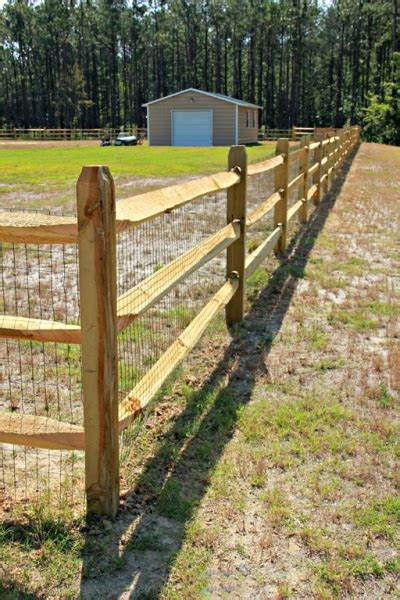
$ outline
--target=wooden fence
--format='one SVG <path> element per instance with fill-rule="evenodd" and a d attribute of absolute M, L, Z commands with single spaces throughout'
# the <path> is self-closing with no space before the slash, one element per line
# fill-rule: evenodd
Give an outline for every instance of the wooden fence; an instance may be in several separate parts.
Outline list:
<path fill-rule="evenodd" d="M 42 141 L 57 141 L 80 140 L 99 140 L 105 137 L 113 139 L 122 131 L 144 138 L 147 138 L 147 129 L 134 126 L 123 128 L 104 128 L 90 129 L 68 128 L 0 128 L 0 138 L 5 140 L 10 139 L 14 140 L 19 139 Z"/>
<path fill-rule="evenodd" d="M 148 405 L 163 383 L 196 344 L 217 312 L 225 306 L 227 323 L 231 325 L 243 320 L 245 304 L 245 281 L 274 250 L 285 252 L 289 228 L 297 218 L 301 224 L 307 221 L 310 205 L 318 205 L 350 152 L 359 143 L 360 129 L 356 126 L 328 137 L 321 134 L 318 139 L 302 138 L 300 147 L 291 152 L 288 138 L 278 140 L 276 157 L 248 166 L 245 147 L 233 146 L 229 153 L 227 171 L 116 202 L 112 177 L 107 166 L 84 167 L 77 183 L 77 204 L 78 218 L 13 212 L 3 212 L 0 227 L 0 241 L 15 243 L 54 244 L 77 244 L 79 252 L 80 301 L 81 311 L 80 325 L 7 315 L 0 316 L 0 337 L 8 338 L 81 344 L 84 421 L 83 427 L 45 417 L 5 411 L 0 413 L 0 442 L 45 449 L 85 449 L 85 482 L 88 510 L 114 516 L 119 506 L 119 435 Z M 122 402 L 118 402 L 118 372 L 117 335 L 183 280 L 227 248 L 226 281 L 172 344 L 139 381 Z M 207 195 L 227 190 L 227 223 L 223 228 L 117 297 L 116 242 L 118 233 Z M 274 172 L 275 190 L 268 198 L 262 198 L 254 210 L 247 212 L 247 179 L 268 172 Z M 273 230 L 251 254 L 246 251 L 246 231 L 272 211 L 273 215 Z M 290 206 L 287 199 L 295 192 L 297 200 Z M 295 165 L 297 175 L 290 180 Z"/>
<path fill-rule="evenodd" d="M 16 128 L 4 128 L 0 129 L 0 139 L 22 139 L 42 141 L 93 140 L 107 138 L 114 139 L 122 129 L 126 132 L 140 137 L 143 139 L 147 138 L 147 129 L 135 127 L 116 128 L 81 129 L 41 128 L 32 129 Z M 288 129 L 270 129 L 260 130 L 259 135 L 259 140 L 277 141 L 279 138 L 288 137 L 298 141 L 301 137 L 318 133 L 334 133 L 337 131 L 333 128 L 301 127 L 295 127 Z"/>

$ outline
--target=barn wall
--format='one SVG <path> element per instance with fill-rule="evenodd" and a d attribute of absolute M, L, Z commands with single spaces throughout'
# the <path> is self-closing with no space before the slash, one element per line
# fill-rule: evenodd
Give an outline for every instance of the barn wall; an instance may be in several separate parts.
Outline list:
<path fill-rule="evenodd" d="M 258 110 L 239 106 L 239 144 L 256 143 L 258 140 Z M 255 114 L 255 127 L 247 127 L 247 110 Z"/>
<path fill-rule="evenodd" d="M 230 145 L 235 144 L 236 110 L 236 106 L 231 103 L 194 92 L 188 92 L 156 103 L 148 106 L 150 125 L 150 145 L 171 145 L 171 110 L 176 109 L 213 109 L 213 145 Z M 193 103 L 190 98 L 194 99 Z"/>

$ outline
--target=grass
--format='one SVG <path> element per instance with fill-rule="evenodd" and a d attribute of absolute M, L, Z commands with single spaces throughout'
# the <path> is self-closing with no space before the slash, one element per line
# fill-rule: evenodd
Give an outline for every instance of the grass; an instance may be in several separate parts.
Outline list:
<path fill-rule="evenodd" d="M 228 147 L 195 148 L 155 147 L 144 145 L 139 147 L 105 148 L 91 146 L 48 148 L 35 147 L 31 149 L 0 150 L 0 179 L 2 183 L 1 192 L 14 191 L 19 188 L 29 189 L 35 186 L 55 187 L 76 181 L 83 165 L 102 164 L 108 165 L 113 176 L 118 178 L 151 177 L 175 177 L 213 173 L 227 168 Z M 247 153 L 251 162 L 267 158 L 274 153 L 275 143 L 247 147 Z"/>
<path fill-rule="evenodd" d="M 80 554 L 83 543 L 83 539 L 79 529 L 80 523 L 72 520 L 68 509 L 56 516 L 48 507 L 48 502 L 44 499 L 39 505 L 21 513 L 18 520 L 14 522 L 0 524 L 0 596 L 6 600 L 37 598 L 37 592 L 43 597 L 42 593 L 46 590 L 46 597 L 72 599 L 76 597 L 74 590 L 75 583 L 80 567 Z M 17 571 L 18 577 L 14 577 Z"/>
<path fill-rule="evenodd" d="M 152 412 L 136 432 L 123 483 L 130 491 L 116 524 L 95 521 L 82 528 L 66 514 L 63 524 L 37 514 L 22 535 L 18 526 L 4 534 L 0 560 L 3 569 L 1 597 L 96 598 L 119 596 L 131 587 L 136 597 L 169 600 L 196 600 L 218 597 L 312 598 L 330 600 L 355 597 L 395 597 L 400 565 L 396 554 L 399 538 L 399 502 L 396 493 L 399 430 L 396 409 L 400 388 L 396 361 L 389 352 L 398 338 L 397 297 L 386 281 L 396 270 L 396 254 L 382 251 L 396 248 L 394 200 L 381 181 L 382 170 L 377 170 L 380 212 L 376 219 L 377 233 L 365 236 L 378 197 L 372 185 L 364 189 L 358 174 L 368 151 L 368 145 L 334 207 L 321 206 L 319 210 L 329 216 L 320 235 L 318 221 L 293 244 L 289 256 L 257 270 L 247 283 L 249 315 L 229 336 L 221 317 L 216 320 L 183 368 L 162 389 Z M 366 262 L 353 258 L 353 247 L 343 243 L 337 231 L 351 237 L 362 255 L 370 256 Z M 375 258 L 385 255 L 379 280 L 366 279 Z M 334 288 L 344 290 L 345 300 L 335 304 Z M 185 322 L 190 314 L 179 311 L 172 316 Z M 376 152 L 373 159 L 385 166 L 390 154 L 383 161 Z M 352 190 L 361 190 L 358 206 Z M 137 329 L 138 341 L 146 332 Z M 87 577 L 80 583 L 80 568 Z M 400 172 L 392 166 L 387 173 Z"/>

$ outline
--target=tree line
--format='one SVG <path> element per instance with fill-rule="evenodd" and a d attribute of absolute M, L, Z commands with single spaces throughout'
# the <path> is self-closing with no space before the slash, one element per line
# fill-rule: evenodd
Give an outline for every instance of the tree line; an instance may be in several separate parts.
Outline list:
<path fill-rule="evenodd" d="M 31 127 L 70 127 L 89 128 L 137 124 L 146 126 L 144 102 L 190 87 L 223 93 L 262 105 L 261 123 L 270 128 L 285 128 L 293 125 L 340 126 L 347 124 L 363 124 L 372 139 L 399 143 L 399 85 L 400 75 L 399 0 L 224 0 L 8 0 L 0 11 L 0 126 Z"/>

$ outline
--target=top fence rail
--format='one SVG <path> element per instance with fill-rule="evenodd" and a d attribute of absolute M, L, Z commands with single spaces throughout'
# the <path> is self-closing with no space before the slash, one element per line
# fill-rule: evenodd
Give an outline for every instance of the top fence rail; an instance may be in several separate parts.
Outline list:
<path fill-rule="evenodd" d="M 78 244 L 79 267 L 80 325 L 7 315 L 0 316 L 0 337 L 46 341 L 60 341 L 82 345 L 83 427 L 51 419 L 44 415 L 0 412 L 0 442 L 52 449 L 85 449 L 85 473 L 88 510 L 115 516 L 118 507 L 119 487 L 118 436 L 149 404 L 167 378 L 194 347 L 219 310 L 225 307 L 227 324 L 231 325 L 243 320 L 245 303 L 245 281 L 273 251 L 285 252 L 289 229 L 297 217 L 299 223 L 307 222 L 310 205 L 318 206 L 352 149 L 359 143 L 360 129 L 356 127 L 330 133 L 321 133 L 315 138 L 304 134 L 295 150 L 288 139 L 279 139 L 274 158 L 247 166 L 247 155 L 244 146 L 233 146 L 229 153 L 227 171 L 115 202 L 114 184 L 107 166 L 84 167 L 77 185 L 78 219 L 23 213 L 2 213 L 0 240 L 19 243 Z M 223 284 L 166 350 L 151 363 L 151 367 L 120 401 L 118 395 L 118 362 L 117 335 L 168 293 L 180 282 L 226 249 L 226 268 Z M 226 189 L 226 225 L 118 295 L 116 253 L 118 233 L 204 196 L 217 193 Z M 274 171 L 274 192 L 248 212 L 247 199 L 247 179 Z M 247 253 L 247 229 L 272 212 L 273 222 L 268 234 L 253 252 Z"/>
<path fill-rule="evenodd" d="M 58 141 L 81 140 L 100 140 L 103 138 L 114 138 L 122 131 L 139 137 L 143 139 L 147 138 L 147 128 L 132 127 L 84 129 L 76 128 L 0 128 L 0 139 L 7 140 L 23 139 L 35 141 Z"/>

